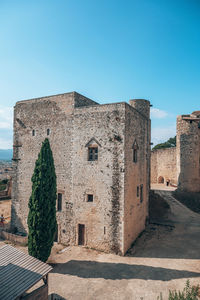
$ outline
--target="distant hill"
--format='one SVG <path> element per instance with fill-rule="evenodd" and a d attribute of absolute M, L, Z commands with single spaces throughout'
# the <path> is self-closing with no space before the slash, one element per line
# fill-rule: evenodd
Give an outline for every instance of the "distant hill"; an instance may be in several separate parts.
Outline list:
<path fill-rule="evenodd" d="M 5 149 L 0 149 L 0 160 L 12 160 L 13 150 L 11 149 L 7 149 L 3 150 Z"/>

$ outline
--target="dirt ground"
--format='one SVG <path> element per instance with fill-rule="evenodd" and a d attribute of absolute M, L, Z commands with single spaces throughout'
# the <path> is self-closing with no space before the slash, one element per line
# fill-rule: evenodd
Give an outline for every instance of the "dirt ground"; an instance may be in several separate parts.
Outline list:
<path fill-rule="evenodd" d="M 68 300 L 119 300 L 157 300 L 161 292 L 164 300 L 168 300 L 168 290 L 182 290 L 188 278 L 192 284 L 200 284 L 200 215 L 191 211 L 173 197 L 170 191 L 156 191 L 166 200 L 170 206 L 170 210 L 167 216 L 161 221 L 158 217 L 154 224 L 149 225 L 147 229 L 135 243 L 132 249 L 123 257 L 111 254 L 107 254 L 82 247 L 69 247 L 65 248 L 61 245 L 55 244 L 48 262 L 54 266 L 53 270 L 49 275 L 49 293 L 55 293 Z M 27 248 L 20 247 L 23 251 L 27 251 Z"/>
<path fill-rule="evenodd" d="M 11 200 L 4 200 L 0 201 L 0 215 L 4 214 L 3 215 L 5 219 L 5 222 L 8 223 L 10 222 L 11 212 Z"/>

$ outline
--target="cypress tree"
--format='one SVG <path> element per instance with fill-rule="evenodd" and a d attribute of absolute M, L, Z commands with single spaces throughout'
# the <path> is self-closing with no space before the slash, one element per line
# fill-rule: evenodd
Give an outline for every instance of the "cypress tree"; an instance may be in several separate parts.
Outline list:
<path fill-rule="evenodd" d="M 50 254 L 53 245 L 54 237 L 56 230 L 57 226 L 56 219 L 56 198 L 57 194 L 56 181 L 56 177 L 53 157 L 49 142 L 50 141 L 46 138 L 43 143 L 37 160 L 36 160 L 34 172 L 32 178 L 32 193 L 29 200 L 28 229 L 29 227 L 28 242 L 28 251 L 30 255 L 35 257 L 45 262 L 46 262 Z"/>

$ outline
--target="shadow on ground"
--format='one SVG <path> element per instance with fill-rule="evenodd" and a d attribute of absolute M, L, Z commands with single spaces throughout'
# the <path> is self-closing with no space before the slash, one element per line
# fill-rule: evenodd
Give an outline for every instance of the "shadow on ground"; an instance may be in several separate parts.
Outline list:
<path fill-rule="evenodd" d="M 200 259 L 200 215 L 197 214 L 189 209 L 174 198 L 171 192 L 167 191 L 158 191 L 151 192 L 150 202 L 151 206 L 150 213 L 151 224 L 146 229 L 134 243 L 125 256 L 157 258 L 189 259 Z"/>
<path fill-rule="evenodd" d="M 147 266 L 143 265 L 133 265 L 118 263 L 110 263 L 90 261 L 84 261 L 72 260 L 68 262 L 63 264 L 56 264 L 52 272 L 54 273 L 71 275 L 83 278 L 100 278 L 113 280 L 132 279 L 155 280 L 167 281 L 175 279 L 185 278 L 200 277 L 200 273 L 195 272 L 191 272 L 183 270 L 182 271 L 178 270 L 156 267 Z"/>
<path fill-rule="evenodd" d="M 174 226 L 166 226 L 153 224 L 149 224 L 146 229 L 135 242 L 132 246 L 127 252 L 126 256 L 136 257 L 155 258 L 161 258 L 184 259 L 200 259 L 200 229 L 199 225 L 197 226 L 186 224 L 177 224 Z"/>

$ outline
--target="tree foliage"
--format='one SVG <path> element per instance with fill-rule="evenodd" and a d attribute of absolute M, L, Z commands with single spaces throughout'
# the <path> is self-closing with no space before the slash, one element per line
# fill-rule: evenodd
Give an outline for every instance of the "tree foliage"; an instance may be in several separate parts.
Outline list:
<path fill-rule="evenodd" d="M 28 248 L 29 254 L 45 262 L 48 258 L 50 254 L 57 226 L 56 219 L 56 177 L 53 157 L 49 142 L 50 141 L 46 138 L 43 143 L 37 160 L 36 160 L 34 172 L 32 178 L 32 193 L 29 200 L 29 205 L 28 226 L 29 230 L 28 241 Z"/>
<path fill-rule="evenodd" d="M 153 150 L 165 148 L 177 147 L 176 146 L 176 136 L 172 138 L 169 138 L 166 142 L 158 144 L 151 149 Z"/>

